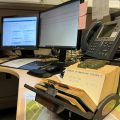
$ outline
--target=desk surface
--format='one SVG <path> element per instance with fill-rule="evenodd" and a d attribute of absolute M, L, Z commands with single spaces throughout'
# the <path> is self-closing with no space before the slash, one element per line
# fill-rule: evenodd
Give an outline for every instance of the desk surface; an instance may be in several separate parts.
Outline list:
<path fill-rule="evenodd" d="M 15 69 L 14 68 L 2 67 L 0 65 L 0 72 L 10 73 L 10 74 L 14 75 L 19 78 L 19 85 L 18 94 L 17 109 L 16 120 L 24 120 L 25 116 L 25 93 L 30 90 L 27 90 L 29 89 L 24 88 L 24 84 L 26 83 L 31 86 L 35 86 L 34 85 L 42 80 L 41 78 L 36 78 L 38 77 L 31 76 L 27 74 L 27 70 Z M 114 110 L 112 113 L 112 114 L 116 116 L 117 119 L 120 120 L 120 112 Z M 53 76 L 52 79 L 57 80 L 58 80 L 56 76 Z M 110 120 L 114 120 L 116 119 L 112 119 Z M 107 118 L 106 120 L 108 120 Z"/>
<path fill-rule="evenodd" d="M 41 81 L 42 79 L 37 77 L 31 76 L 27 74 L 27 70 L 13 69 L 15 68 L 1 67 L 0 65 L 0 72 L 10 73 L 10 74 L 14 75 L 19 78 L 19 83 L 18 96 L 17 107 L 17 111 L 16 120 L 24 120 L 25 112 L 25 93 L 30 90 L 27 90 L 29 89 L 24 88 L 24 84 L 26 83 L 31 86 L 33 86 L 37 83 Z M 52 79 L 56 79 L 58 78 L 54 76 L 53 78 L 52 76 Z"/>

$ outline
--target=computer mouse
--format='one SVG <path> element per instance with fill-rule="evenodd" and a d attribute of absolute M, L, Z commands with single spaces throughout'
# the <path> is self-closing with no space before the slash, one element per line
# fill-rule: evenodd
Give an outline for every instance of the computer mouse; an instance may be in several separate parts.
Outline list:
<path fill-rule="evenodd" d="M 27 74 L 37 77 L 43 78 L 47 78 L 52 76 L 52 74 L 51 74 L 46 71 L 42 69 L 34 69 L 29 71 L 28 70 Z"/>
<path fill-rule="evenodd" d="M 61 67 L 60 67 L 56 65 L 52 65 L 47 68 L 46 69 L 47 72 L 52 73 L 57 72 L 61 70 Z"/>

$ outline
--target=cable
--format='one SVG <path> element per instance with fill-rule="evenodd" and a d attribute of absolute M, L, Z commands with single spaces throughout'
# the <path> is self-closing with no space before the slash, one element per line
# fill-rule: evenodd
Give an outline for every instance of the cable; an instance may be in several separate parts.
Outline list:
<path fill-rule="evenodd" d="M 40 3 L 44 3 L 44 0 L 40 0 Z"/>

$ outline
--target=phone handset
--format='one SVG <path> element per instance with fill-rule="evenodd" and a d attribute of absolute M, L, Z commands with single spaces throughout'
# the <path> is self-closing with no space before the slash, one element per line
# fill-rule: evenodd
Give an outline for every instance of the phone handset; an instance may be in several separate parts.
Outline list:
<path fill-rule="evenodd" d="M 86 51 L 88 47 L 90 42 L 91 42 L 95 39 L 96 39 L 97 36 L 103 24 L 101 21 L 96 21 L 98 22 L 93 22 L 85 32 L 86 33 L 82 36 L 81 43 L 81 48 L 84 53 Z"/>

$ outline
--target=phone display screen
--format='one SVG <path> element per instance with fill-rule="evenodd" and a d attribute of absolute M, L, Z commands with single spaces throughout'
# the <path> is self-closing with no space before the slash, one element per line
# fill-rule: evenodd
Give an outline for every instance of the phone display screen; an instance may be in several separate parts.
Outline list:
<path fill-rule="evenodd" d="M 111 36 L 113 32 L 115 27 L 116 27 L 117 24 L 112 24 L 108 25 L 104 25 L 104 26 L 99 36 L 100 37 L 113 37 Z"/>

